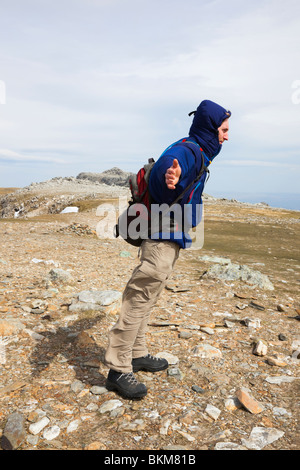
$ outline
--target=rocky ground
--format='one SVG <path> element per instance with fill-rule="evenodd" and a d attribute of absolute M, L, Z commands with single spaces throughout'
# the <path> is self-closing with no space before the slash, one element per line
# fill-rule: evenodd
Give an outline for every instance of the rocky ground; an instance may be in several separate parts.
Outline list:
<path fill-rule="evenodd" d="M 117 205 L 116 188 L 98 184 L 90 190 L 87 183 L 72 182 L 69 192 L 52 183 L 17 192 L 18 201 L 24 201 L 25 191 L 29 201 L 36 197 L 36 206 L 17 219 L 7 212 L 14 209 L 6 198 L 5 218 L 0 219 L 0 432 L 2 448 L 39 449 L 161 450 L 165 449 L 204 450 L 234 449 L 299 450 L 300 306 L 299 212 L 272 209 L 263 205 L 250 205 L 205 197 L 205 242 L 202 251 L 182 251 L 173 275 L 153 311 L 148 332 L 149 347 L 152 354 L 167 357 L 170 365 L 168 370 L 156 374 L 138 372 L 136 377 L 147 385 L 148 395 L 140 401 L 129 401 L 105 389 L 105 380 L 108 371 L 103 361 L 108 330 L 116 322 L 122 292 L 133 269 L 138 264 L 138 250 L 122 240 L 104 240 L 97 237 L 97 206 L 105 201 Z M 73 194 L 72 204 L 80 208 L 79 213 L 65 214 L 42 210 L 40 201 Z M 127 190 L 119 188 L 123 197 Z"/>

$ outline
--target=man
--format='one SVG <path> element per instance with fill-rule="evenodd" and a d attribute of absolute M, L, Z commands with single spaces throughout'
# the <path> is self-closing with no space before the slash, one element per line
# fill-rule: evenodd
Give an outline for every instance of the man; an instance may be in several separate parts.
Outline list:
<path fill-rule="evenodd" d="M 130 398 L 141 398 L 147 394 L 147 390 L 144 384 L 138 382 L 133 373 L 142 370 L 153 372 L 161 371 L 168 367 L 168 362 L 162 358 L 157 358 L 150 355 L 146 344 L 146 331 L 151 309 L 155 304 L 171 273 L 178 258 L 180 249 L 188 248 L 189 240 L 183 231 L 180 236 L 172 239 L 167 239 L 160 233 L 154 238 L 144 240 L 141 246 L 141 264 L 135 268 L 123 294 L 122 307 L 118 321 L 109 334 L 109 343 L 105 358 L 107 366 L 110 368 L 106 384 L 107 390 L 115 390 L 125 397 Z M 207 168 L 221 150 L 223 142 L 228 139 L 229 123 L 230 112 L 212 101 L 204 100 L 193 114 L 195 114 L 188 138 L 184 139 L 169 147 L 158 160 L 153 167 L 149 182 L 149 188 L 153 201 L 158 204 L 166 203 L 170 205 L 197 178 L 203 157 Z M 180 201 L 182 207 L 189 203 L 194 209 L 202 202 L 201 198 L 205 180 L 203 178 L 196 182 Z M 200 223 L 196 216 L 194 224 Z"/>

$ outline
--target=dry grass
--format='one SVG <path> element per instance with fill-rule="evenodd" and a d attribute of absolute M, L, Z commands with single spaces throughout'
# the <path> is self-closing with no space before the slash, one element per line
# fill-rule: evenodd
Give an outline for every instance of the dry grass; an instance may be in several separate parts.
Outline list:
<path fill-rule="evenodd" d="M 230 258 L 233 263 L 246 264 L 263 272 L 272 278 L 280 276 L 282 283 L 280 287 L 294 295 L 299 290 L 300 276 L 300 240 L 299 219 L 300 213 L 296 211 L 276 210 L 269 208 L 236 207 L 218 204 L 206 207 L 204 222 L 204 244 L 202 253 Z"/>
<path fill-rule="evenodd" d="M 97 209 L 98 206 L 104 203 L 112 204 L 116 205 L 118 204 L 118 200 L 117 198 L 113 199 L 109 198 L 105 199 L 101 198 L 102 199 L 86 199 L 73 202 L 72 202 L 71 206 L 75 206 L 79 208 L 79 212 L 84 212 L 92 210 Z"/>
<path fill-rule="evenodd" d="M 1 188 L 0 186 L 0 196 L 5 196 L 7 194 L 14 192 L 20 188 L 11 187 L 5 188 Z"/>

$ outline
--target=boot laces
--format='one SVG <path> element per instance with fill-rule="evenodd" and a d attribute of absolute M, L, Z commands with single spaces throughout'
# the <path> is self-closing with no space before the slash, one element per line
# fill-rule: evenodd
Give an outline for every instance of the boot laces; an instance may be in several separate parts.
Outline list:
<path fill-rule="evenodd" d="M 157 362 L 160 358 L 159 357 L 155 357 L 150 354 L 147 354 L 147 355 L 143 357 L 148 358 L 152 360 L 157 360 Z"/>
<path fill-rule="evenodd" d="M 119 378 L 116 380 L 120 380 L 123 376 L 130 384 L 136 384 L 134 385 L 138 384 L 138 382 L 136 378 L 135 377 L 132 372 L 128 372 L 130 373 L 125 373 L 121 374 Z"/>

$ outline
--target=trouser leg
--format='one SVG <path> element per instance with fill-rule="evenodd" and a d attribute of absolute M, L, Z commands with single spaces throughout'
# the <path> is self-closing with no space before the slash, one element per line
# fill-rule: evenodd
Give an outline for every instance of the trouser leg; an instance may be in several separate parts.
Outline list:
<path fill-rule="evenodd" d="M 148 353 L 145 336 L 146 331 L 151 309 L 156 302 L 163 288 L 173 269 L 179 254 L 179 246 L 173 242 L 161 241 L 145 240 L 142 245 L 141 252 L 141 263 L 133 272 L 123 294 L 122 305 L 119 319 L 115 326 L 112 328 L 109 334 L 109 343 L 105 358 L 107 364 L 109 368 L 123 373 L 131 372 L 132 368 L 131 362 L 133 358 L 144 356 Z"/>
<path fill-rule="evenodd" d="M 145 315 L 141 322 L 140 326 L 137 332 L 134 344 L 132 350 L 132 358 L 137 358 L 142 357 L 148 354 L 148 349 L 146 341 L 146 334 L 148 329 L 148 325 L 149 319 L 151 313 L 151 309 L 156 303 L 161 293 L 165 286 L 167 280 L 169 275 L 165 280 L 161 281 L 157 291 L 147 306 L 149 307 L 145 313 Z"/>

